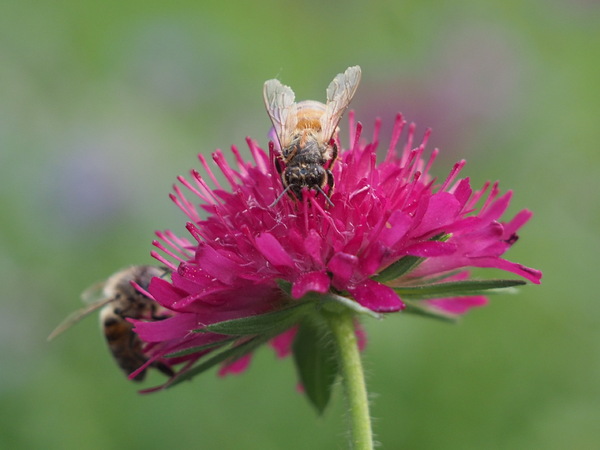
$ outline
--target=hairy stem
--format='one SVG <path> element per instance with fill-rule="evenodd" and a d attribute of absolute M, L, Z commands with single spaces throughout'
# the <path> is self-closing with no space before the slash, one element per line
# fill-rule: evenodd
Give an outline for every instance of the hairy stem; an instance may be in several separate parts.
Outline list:
<path fill-rule="evenodd" d="M 349 409 L 349 421 L 352 449 L 361 450 L 373 449 L 373 442 L 368 400 L 362 364 L 355 331 L 354 317 L 350 314 L 341 313 L 333 314 L 329 313 L 327 317 L 328 322 L 336 343 L 340 370 L 346 399 Z"/>

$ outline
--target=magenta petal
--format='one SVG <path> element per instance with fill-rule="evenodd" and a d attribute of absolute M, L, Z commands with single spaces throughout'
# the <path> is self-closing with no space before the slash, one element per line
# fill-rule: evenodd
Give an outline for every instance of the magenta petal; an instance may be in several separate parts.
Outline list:
<path fill-rule="evenodd" d="M 449 224 L 455 219 L 461 209 L 461 205 L 454 195 L 444 192 L 440 192 L 433 195 L 429 200 L 429 204 L 420 224 L 415 231 L 416 235 L 425 234 Z"/>
<path fill-rule="evenodd" d="M 426 260 L 412 272 L 413 276 L 418 277 L 425 277 L 449 271 L 468 267 L 495 268 L 514 273 L 527 279 L 536 284 L 540 284 L 542 273 L 538 270 L 526 267 L 520 264 L 511 262 L 501 258 L 492 256 L 488 257 L 471 257 L 467 256 L 457 257 L 447 257 L 443 256 L 438 258 L 430 258 Z"/>
<path fill-rule="evenodd" d="M 381 266 L 381 262 L 386 254 L 387 254 L 389 249 L 380 244 L 372 244 L 370 249 L 365 252 L 362 259 L 360 263 L 360 267 L 361 273 L 370 275 L 376 273 Z"/>
<path fill-rule="evenodd" d="M 406 248 L 406 254 L 415 256 L 424 257 L 431 257 L 449 255 L 453 254 L 457 250 L 457 246 L 450 242 L 427 241 L 416 244 L 410 246 Z"/>
<path fill-rule="evenodd" d="M 186 336 L 190 331 L 198 327 L 198 317 L 194 314 L 189 314 L 181 313 L 170 318 L 163 320 L 149 322 L 141 321 L 132 321 L 135 325 L 134 330 L 144 342 L 160 342 L 172 339 L 180 338 Z"/>
<path fill-rule="evenodd" d="M 230 284 L 236 276 L 239 264 L 228 258 L 224 255 L 208 245 L 202 245 L 198 247 L 196 254 L 196 260 L 198 265 L 207 273 L 226 284 Z"/>
<path fill-rule="evenodd" d="M 162 305 L 168 308 L 180 300 L 182 296 L 186 296 L 187 293 L 171 284 L 165 279 L 155 277 L 151 281 L 148 290 L 153 297 Z"/>
<path fill-rule="evenodd" d="M 172 274 L 173 283 L 183 287 L 184 284 L 189 283 L 189 287 L 194 290 L 209 288 L 215 284 L 214 276 L 210 275 L 200 266 L 186 262 L 183 262 L 178 265 L 177 272 Z M 176 284 L 173 278 L 180 277 Z"/>
<path fill-rule="evenodd" d="M 481 267 L 493 267 L 497 268 L 514 273 L 523 277 L 529 280 L 535 284 L 541 284 L 542 272 L 536 269 L 530 268 L 518 263 L 514 263 L 501 258 L 496 258 L 496 262 L 489 265 L 482 264 L 478 264 L 479 260 L 474 260 L 474 266 Z"/>
<path fill-rule="evenodd" d="M 505 233 L 505 238 L 507 238 L 518 231 L 518 230 L 530 220 L 533 214 L 530 210 L 521 210 L 511 221 L 504 225 Z"/>
<path fill-rule="evenodd" d="M 359 304 L 376 312 L 391 312 L 398 311 L 406 307 L 396 292 L 391 288 L 370 279 L 368 279 L 363 282 L 353 287 L 347 289 L 350 293 Z"/>
<path fill-rule="evenodd" d="M 490 206 L 479 215 L 480 218 L 485 221 L 490 221 L 498 220 L 508 207 L 512 196 L 512 191 L 509 191 L 492 203 L 492 205 Z"/>
<path fill-rule="evenodd" d="M 309 234 L 304 241 L 304 248 L 307 254 L 318 264 L 323 266 L 322 253 L 324 246 L 323 238 L 314 230 L 310 230 Z"/>
<path fill-rule="evenodd" d="M 283 266 L 293 268 L 294 266 L 294 261 L 278 240 L 270 233 L 263 233 L 256 237 L 256 245 L 258 249 L 269 262 L 275 266 Z"/>
<path fill-rule="evenodd" d="M 394 211 L 391 215 L 380 235 L 381 242 L 389 247 L 393 247 L 397 243 L 404 237 L 410 228 L 412 220 L 408 215 L 401 211 Z"/>
<path fill-rule="evenodd" d="M 343 285 L 349 281 L 355 270 L 359 262 L 359 258 L 357 256 L 338 251 L 330 260 L 327 266 L 328 269 L 333 273 L 335 282 Z"/>
<path fill-rule="evenodd" d="M 219 376 L 225 376 L 229 374 L 238 374 L 244 372 L 248 367 L 251 361 L 252 354 L 248 354 L 232 362 L 221 367 L 218 373 Z"/>
<path fill-rule="evenodd" d="M 294 283 L 292 289 L 292 297 L 298 299 L 302 297 L 307 293 L 311 291 L 313 292 L 324 293 L 328 291 L 330 286 L 330 278 L 325 272 L 311 272 L 301 275 Z"/>
<path fill-rule="evenodd" d="M 179 301 L 172 303 L 172 307 L 179 304 L 179 308 L 192 298 L 205 298 L 219 292 L 229 289 L 229 286 L 216 280 L 197 267 L 186 263 L 181 263 L 177 272 L 172 273 L 171 277 L 173 285 L 177 286 L 182 290 Z M 187 293 L 195 293 L 190 295 Z"/>
<path fill-rule="evenodd" d="M 291 353 L 292 349 L 292 345 L 294 340 L 297 333 L 298 327 L 294 327 L 277 336 L 270 341 L 270 345 L 275 349 L 276 355 L 280 358 L 286 357 Z"/>
<path fill-rule="evenodd" d="M 484 268 L 494 268 L 514 273 L 529 280 L 535 284 L 539 284 L 542 277 L 542 272 L 538 270 L 527 267 L 520 264 L 511 262 L 502 258 L 490 256 L 491 257 L 465 257 L 456 259 L 443 257 L 438 260 L 434 259 L 430 259 L 424 262 L 421 266 L 415 270 L 415 275 L 420 276 L 426 276 L 432 274 L 469 266 Z"/>
<path fill-rule="evenodd" d="M 472 190 L 470 186 L 470 182 L 469 178 L 465 178 L 460 181 L 457 186 L 453 193 L 461 206 L 461 209 L 467 203 L 472 194 Z"/>

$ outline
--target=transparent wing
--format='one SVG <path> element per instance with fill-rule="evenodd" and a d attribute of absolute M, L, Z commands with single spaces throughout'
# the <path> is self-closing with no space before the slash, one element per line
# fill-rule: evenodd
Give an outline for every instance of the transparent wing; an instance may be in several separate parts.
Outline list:
<path fill-rule="evenodd" d="M 291 88 L 282 84 L 277 79 L 273 79 L 265 82 L 263 90 L 263 95 L 266 108 L 274 127 L 281 148 L 287 147 L 291 133 L 295 128 L 297 121 L 295 110 L 296 106 L 295 101 L 295 95 Z"/>
<path fill-rule="evenodd" d="M 332 137 L 342 116 L 348 107 L 358 87 L 361 77 L 361 70 L 359 66 L 353 66 L 348 68 L 345 72 L 337 75 L 330 84 L 327 89 L 327 99 L 326 110 L 321 119 L 322 135 L 325 141 L 329 141 Z"/>
<path fill-rule="evenodd" d="M 89 304 L 94 304 L 99 302 L 103 300 L 106 296 L 104 290 L 107 282 L 105 279 L 104 281 L 100 281 L 94 284 L 81 293 L 81 299 L 84 303 Z"/>
<path fill-rule="evenodd" d="M 109 298 L 105 298 L 90 304 L 83 308 L 76 311 L 72 313 L 59 324 L 52 332 L 47 339 L 49 342 L 58 336 L 85 317 L 109 303 L 115 299 L 111 297 Z"/>

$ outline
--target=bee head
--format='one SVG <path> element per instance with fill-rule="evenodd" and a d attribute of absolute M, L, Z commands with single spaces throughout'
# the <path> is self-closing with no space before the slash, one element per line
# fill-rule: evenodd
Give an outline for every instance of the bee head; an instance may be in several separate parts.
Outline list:
<path fill-rule="evenodd" d="M 288 166 L 281 173 L 283 183 L 286 187 L 270 206 L 271 207 L 277 204 L 287 192 L 292 197 L 300 200 L 304 199 L 302 193 L 304 188 L 315 190 L 324 196 L 330 206 L 334 206 L 328 195 L 323 191 L 323 187 L 327 184 L 332 188 L 334 183 L 327 182 L 331 180 L 330 172 L 320 165 L 316 164 L 304 164 L 295 166 Z"/>
<path fill-rule="evenodd" d="M 314 189 L 320 188 L 325 185 L 327 178 L 327 172 L 323 167 L 317 164 L 305 164 L 297 166 L 287 167 L 284 174 L 285 183 L 295 195 L 297 198 L 302 199 L 302 194 L 301 193 L 303 188 Z"/>

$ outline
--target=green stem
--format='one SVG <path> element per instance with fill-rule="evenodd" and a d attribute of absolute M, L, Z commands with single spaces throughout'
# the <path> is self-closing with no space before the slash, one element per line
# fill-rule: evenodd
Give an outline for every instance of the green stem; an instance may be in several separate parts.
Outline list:
<path fill-rule="evenodd" d="M 341 375 L 346 398 L 349 407 L 350 433 L 352 448 L 358 450 L 373 450 L 373 443 L 368 401 L 363 369 L 355 332 L 354 317 L 350 314 L 340 313 L 330 314 L 326 317 L 336 342 Z"/>

